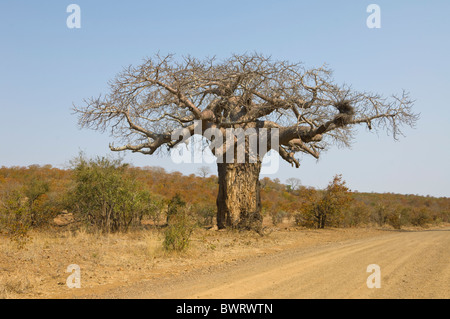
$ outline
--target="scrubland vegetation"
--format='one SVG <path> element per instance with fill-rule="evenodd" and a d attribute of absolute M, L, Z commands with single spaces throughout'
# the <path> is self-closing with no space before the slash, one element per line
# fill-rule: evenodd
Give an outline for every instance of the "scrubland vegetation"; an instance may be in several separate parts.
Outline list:
<path fill-rule="evenodd" d="M 339 174 L 323 190 L 302 186 L 297 179 L 284 184 L 277 179 L 263 178 L 261 182 L 262 212 L 267 236 L 243 231 L 211 232 L 207 229 L 215 229 L 217 176 L 186 176 L 178 172 L 170 173 L 159 167 L 133 167 L 115 159 L 105 158 L 88 159 L 80 156 L 73 160 L 71 169 L 61 169 L 50 166 L 0 167 L 0 269 L 3 274 L 0 279 L 0 298 L 36 293 L 36 289 L 63 286 L 66 264 L 73 259 L 84 264 L 84 279 L 90 272 L 89 285 L 99 284 L 117 277 L 129 280 L 127 276 L 120 275 L 121 271 L 128 270 L 136 276 L 153 269 L 157 263 L 170 265 L 169 256 L 181 256 L 185 262 L 214 259 L 214 254 L 219 254 L 221 258 L 231 258 L 237 254 L 244 255 L 272 247 L 281 247 L 295 238 L 284 233 L 272 234 L 274 230 L 287 229 L 289 233 L 296 229 L 311 236 L 313 229 L 328 228 L 345 231 L 360 227 L 398 229 L 409 227 L 428 227 L 450 222 L 450 198 L 437 198 L 411 195 L 364 193 L 352 192 Z M 331 238 L 347 234 L 341 233 L 322 233 Z"/>
<path fill-rule="evenodd" d="M 190 236 L 196 227 L 213 227 L 215 222 L 217 184 L 217 176 L 201 177 L 193 175 L 186 176 L 178 172 L 170 173 L 159 167 L 131 167 L 120 160 L 107 158 L 85 159 L 81 155 L 72 161 L 72 169 L 60 169 L 49 166 L 7 167 L 0 168 L 0 229 L 2 234 L 23 247 L 29 239 L 29 230 L 54 228 L 54 219 L 63 212 L 70 216 L 64 227 L 104 233 L 124 232 L 138 228 L 160 228 L 165 234 L 163 245 L 168 250 L 183 250 L 188 247 Z M 342 177 L 337 175 L 324 190 L 301 186 L 294 180 L 291 185 L 282 184 L 278 179 L 262 178 L 261 183 L 262 210 L 266 220 L 270 220 L 273 226 L 288 219 L 298 226 L 312 228 L 369 226 L 388 226 L 398 229 L 409 225 L 425 227 L 450 221 L 450 199 L 411 195 L 363 193 L 351 192 Z"/>

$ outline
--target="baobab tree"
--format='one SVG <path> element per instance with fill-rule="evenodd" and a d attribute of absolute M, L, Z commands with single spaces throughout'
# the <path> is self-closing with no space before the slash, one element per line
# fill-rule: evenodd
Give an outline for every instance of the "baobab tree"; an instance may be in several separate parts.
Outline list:
<path fill-rule="evenodd" d="M 206 131 L 214 129 L 226 135 L 226 129 L 252 129 L 258 134 L 274 128 L 277 133 L 277 143 L 268 143 L 268 149 L 273 149 L 286 161 L 297 167 L 301 165 L 295 153 L 304 153 L 319 159 L 320 154 L 334 144 L 348 146 L 354 137 L 357 125 L 364 125 L 370 130 L 384 130 L 392 134 L 395 139 L 401 134 L 402 125 L 413 126 L 419 117 L 412 112 L 413 102 L 406 91 L 387 99 L 377 94 L 355 91 L 350 86 L 336 84 L 332 78 L 332 71 L 325 66 L 317 68 L 306 68 L 300 63 L 291 63 L 287 61 L 275 61 L 268 57 L 256 54 L 233 55 L 222 61 L 211 58 L 200 60 L 190 56 L 177 59 L 173 55 L 149 57 L 139 66 L 126 68 L 110 82 L 109 92 L 105 95 L 84 100 L 83 105 L 73 107 L 79 118 L 79 127 L 111 132 L 111 137 L 122 142 L 121 146 L 109 145 L 112 151 L 128 151 L 151 155 L 158 150 L 171 150 L 184 141 L 184 137 L 173 133 L 182 129 L 192 135 L 201 134 L 213 145 L 214 137 Z M 259 177 L 263 153 L 256 155 L 256 160 L 250 161 L 248 142 L 245 147 L 245 161 L 238 161 L 234 154 L 231 161 L 217 161 L 219 182 L 217 201 L 217 222 L 219 228 L 230 227 L 257 229 L 262 225 Z M 217 157 L 237 148 L 237 137 L 225 141 L 222 147 L 216 145 L 210 149 Z"/>

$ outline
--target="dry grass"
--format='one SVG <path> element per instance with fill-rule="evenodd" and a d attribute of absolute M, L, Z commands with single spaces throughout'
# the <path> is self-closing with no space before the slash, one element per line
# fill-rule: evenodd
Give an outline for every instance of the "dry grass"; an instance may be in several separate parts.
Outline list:
<path fill-rule="evenodd" d="M 141 270 L 145 271 L 151 269 L 155 258 L 163 255 L 158 234 L 154 232 L 144 232 L 125 234 L 111 234 L 107 235 L 91 234 L 81 231 L 75 233 L 67 232 L 57 234 L 50 232 L 31 233 L 31 241 L 21 250 L 6 238 L 2 238 L 0 244 L 0 298 L 9 298 L 35 296 L 45 296 L 67 289 L 66 279 L 70 274 L 65 271 L 70 264 L 76 264 L 80 266 L 82 273 L 82 285 L 87 288 L 108 283 L 116 278 L 116 273 L 123 273 L 120 277 L 126 281 L 129 271 Z"/>
<path fill-rule="evenodd" d="M 262 238 L 254 233 L 195 229 L 190 247 L 187 252 L 166 252 L 163 248 L 163 232 L 155 229 L 149 230 L 138 230 L 127 233 L 105 234 L 95 234 L 84 231 L 69 232 L 54 232 L 50 231 L 30 233 L 30 241 L 21 249 L 6 237 L 0 237 L 0 298 L 45 298 L 75 291 L 67 287 L 66 280 L 70 273 L 65 271 L 70 264 L 80 265 L 82 289 L 123 285 L 150 277 L 177 274 L 196 267 L 200 267 L 218 262 L 231 261 L 251 251 L 257 252 L 259 247 L 273 241 L 273 238 Z"/>
<path fill-rule="evenodd" d="M 305 245 L 312 245 L 351 238 L 366 237 L 381 231 L 376 229 L 333 229 L 315 230 L 299 229 L 285 223 L 275 228 L 269 235 L 262 237 L 252 232 L 220 231 L 200 229 L 195 230 L 189 251 L 181 253 L 168 253 L 162 248 L 163 237 L 162 232 L 155 229 L 134 231 L 124 234 L 93 234 L 82 231 L 70 232 L 31 232 L 31 239 L 23 249 L 19 249 L 15 244 L 5 237 L 0 237 L 0 298 L 57 298 L 72 297 L 92 291 L 99 291 L 116 287 L 147 279 L 184 273 L 196 268 L 207 267 L 215 264 L 232 262 L 237 259 Z M 70 274 L 65 271 L 70 264 L 78 264 L 81 269 L 81 289 L 69 289 L 66 284 L 66 279 Z"/>

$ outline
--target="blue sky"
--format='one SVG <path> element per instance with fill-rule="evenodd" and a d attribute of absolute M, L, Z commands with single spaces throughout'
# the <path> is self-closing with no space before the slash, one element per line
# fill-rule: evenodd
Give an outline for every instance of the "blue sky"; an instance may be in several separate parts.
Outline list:
<path fill-rule="evenodd" d="M 337 82 L 352 84 L 354 89 L 376 92 L 386 96 L 407 90 L 416 101 L 414 110 L 422 115 L 415 129 L 405 128 L 405 136 L 395 142 L 390 135 L 369 133 L 362 127 L 351 149 L 332 148 L 318 160 L 303 156 L 300 169 L 296 169 L 283 162 L 276 177 L 283 181 L 290 177 L 298 177 L 305 186 L 325 187 L 335 174 L 342 174 L 352 190 L 440 196 L 450 196 L 450 136 L 447 126 L 450 116 L 450 107 L 447 94 L 450 88 L 450 18 L 450 2 L 446 1 L 231 1 L 76 1 L 41 1 L 1 0 L 0 5 L 0 166 L 25 166 L 33 164 L 51 164 L 62 168 L 81 150 L 91 156 L 109 154 L 108 144 L 113 140 L 106 134 L 94 131 L 77 129 L 77 118 L 71 111 L 72 103 L 80 104 L 83 99 L 106 92 L 107 82 L 127 65 L 140 63 L 144 57 L 160 53 L 190 54 L 199 58 L 214 55 L 222 59 L 233 53 L 256 52 L 271 55 L 275 59 L 304 62 L 306 66 L 316 67 L 326 63 L 332 68 Z M 125 154 L 125 160 L 139 166 L 161 166 L 170 171 L 177 170 L 186 174 L 195 173 L 200 165 L 176 165 L 166 158 L 152 157 L 139 154 Z M 381 7 L 381 29 L 370 29 L 366 27 L 367 7 L 372 2 Z M 68 29 L 66 8 L 73 2 L 81 7 L 81 29 Z"/>

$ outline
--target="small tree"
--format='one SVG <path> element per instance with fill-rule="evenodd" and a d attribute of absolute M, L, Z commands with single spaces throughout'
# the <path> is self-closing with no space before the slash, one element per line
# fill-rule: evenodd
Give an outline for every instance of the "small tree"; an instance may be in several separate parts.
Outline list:
<path fill-rule="evenodd" d="M 301 183 L 300 179 L 293 177 L 286 179 L 287 188 L 288 186 L 288 191 L 294 191 L 298 189 L 301 185 Z"/>
<path fill-rule="evenodd" d="M 312 193 L 309 202 L 305 205 L 301 214 L 304 215 L 302 219 L 297 216 L 298 223 L 302 223 L 306 226 L 314 226 L 317 228 L 323 228 L 327 225 L 339 226 L 343 219 L 343 210 L 349 207 L 349 205 L 352 199 L 350 191 L 346 186 L 341 175 L 336 175 L 325 190 L 321 193 Z"/>
<path fill-rule="evenodd" d="M 203 178 L 206 178 L 211 172 L 210 168 L 207 166 L 203 166 L 199 168 L 198 171 L 199 176 Z"/>

